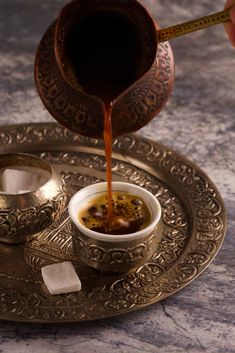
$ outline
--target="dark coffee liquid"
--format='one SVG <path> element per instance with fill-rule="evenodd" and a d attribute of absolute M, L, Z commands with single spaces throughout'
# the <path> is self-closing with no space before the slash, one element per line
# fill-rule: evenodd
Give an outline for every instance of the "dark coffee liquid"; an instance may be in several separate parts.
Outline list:
<path fill-rule="evenodd" d="M 100 233 L 119 235 L 134 233 L 148 226 L 151 221 L 151 216 L 148 208 L 141 198 L 135 196 L 124 192 L 113 192 L 112 197 L 112 205 L 113 213 L 110 219 L 108 215 L 108 202 L 107 193 L 93 200 L 80 211 L 78 217 L 80 222 L 90 229 Z"/>
<path fill-rule="evenodd" d="M 80 18 L 67 34 L 65 50 L 68 63 L 72 69 L 75 77 L 79 83 L 88 94 L 96 95 L 104 101 L 111 101 L 124 91 L 142 75 L 146 69 L 143 64 L 145 57 L 143 45 L 143 40 L 141 37 L 140 31 L 132 21 L 124 14 L 118 11 L 106 10 L 108 11 L 95 11 Z"/>

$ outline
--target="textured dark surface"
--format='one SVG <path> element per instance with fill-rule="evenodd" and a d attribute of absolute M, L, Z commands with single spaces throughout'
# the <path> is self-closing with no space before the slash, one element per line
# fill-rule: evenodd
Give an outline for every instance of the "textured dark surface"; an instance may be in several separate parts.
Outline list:
<path fill-rule="evenodd" d="M 109 353 L 118 352 L 127 353 L 164 352 L 169 353 L 194 352 L 229 353 L 235 351 L 235 335 L 234 322 L 235 312 L 234 297 L 235 269 L 234 245 L 235 183 L 234 179 L 235 165 L 235 92 L 235 51 L 227 40 L 221 25 L 213 28 L 192 34 L 172 41 L 176 64 L 176 83 L 173 95 L 164 111 L 153 121 L 138 133 L 161 142 L 175 149 L 191 159 L 204 169 L 216 184 L 224 199 L 228 215 L 228 230 L 226 239 L 222 248 L 215 260 L 203 274 L 189 286 L 171 298 L 140 311 L 120 317 L 94 322 L 69 325 L 34 325 L 0 322 L 0 352 L 62 352 L 72 353 L 84 352 Z M 52 121 L 52 119 L 42 106 L 34 87 L 33 78 L 33 64 L 36 47 L 44 31 L 57 15 L 59 8 L 66 2 L 61 0 L 0 0 L 0 125 L 25 122 Z M 224 4 L 222 0 L 207 1 L 163 0 L 143 0 L 162 27 L 221 10 Z"/>

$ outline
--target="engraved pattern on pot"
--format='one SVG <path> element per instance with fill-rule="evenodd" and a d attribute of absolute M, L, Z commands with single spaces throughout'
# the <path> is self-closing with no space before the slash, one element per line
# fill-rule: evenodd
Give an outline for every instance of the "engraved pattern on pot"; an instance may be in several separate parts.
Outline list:
<path fill-rule="evenodd" d="M 115 131 L 114 136 L 119 134 L 131 132 L 138 130 L 148 123 L 151 119 L 155 117 L 159 111 L 163 108 L 170 96 L 172 91 L 174 79 L 173 58 L 171 49 L 168 43 L 161 44 L 158 47 L 158 55 L 152 67 L 147 74 L 136 83 L 134 87 L 129 89 L 126 94 L 113 108 L 113 119 L 115 119 Z"/>
<path fill-rule="evenodd" d="M 76 132 L 92 137 L 101 137 L 103 130 L 103 108 L 100 100 L 93 96 L 92 98 L 80 89 L 73 88 L 64 80 L 56 62 L 54 51 L 54 37 L 56 22 L 48 30 L 42 39 L 38 49 L 35 67 L 35 78 L 39 94 L 48 111 L 63 125 Z M 150 70 L 132 86 L 128 89 L 123 98 L 119 99 L 114 106 L 112 118 L 115 123 L 113 125 L 113 136 L 138 130 L 154 118 L 157 114 L 164 106 L 171 94 L 174 82 L 174 72 L 173 55 L 170 47 L 168 43 L 160 43 L 158 47 L 158 54 Z M 57 52 L 61 52 L 60 45 Z M 67 74 L 70 75 L 70 70 L 67 70 Z M 76 88 L 80 87 L 76 84 Z M 62 68 L 65 69 L 66 65 Z"/>
<path fill-rule="evenodd" d="M 40 84 L 38 87 L 39 93 L 46 107 L 59 122 L 73 130 L 82 134 L 87 126 L 90 132 L 90 136 L 102 135 L 103 127 L 103 109 L 100 101 L 95 98 L 91 99 L 89 96 L 74 89 L 64 81 L 57 65 L 56 65 L 54 53 L 54 39 L 55 25 L 52 25 L 44 36 L 39 46 L 35 72 Z"/>

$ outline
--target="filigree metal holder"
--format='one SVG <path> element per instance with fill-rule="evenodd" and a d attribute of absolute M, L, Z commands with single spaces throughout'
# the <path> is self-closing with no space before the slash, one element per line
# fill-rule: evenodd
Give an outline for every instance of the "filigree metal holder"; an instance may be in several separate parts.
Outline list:
<path fill-rule="evenodd" d="M 34 322 L 69 322 L 98 319 L 127 312 L 141 308 L 163 299 L 180 290 L 192 281 L 206 268 L 216 255 L 224 239 L 226 228 L 226 218 L 224 204 L 216 188 L 207 176 L 193 163 L 164 146 L 133 135 L 126 135 L 114 140 L 113 167 L 114 180 L 128 181 L 144 187 L 157 196 L 161 204 L 163 213 L 161 223 L 162 229 L 161 241 L 150 261 L 140 267 L 122 275 L 107 275 L 84 265 L 74 254 L 71 240 L 72 226 L 66 210 L 60 219 L 46 230 L 37 234 L 33 240 L 19 246 L 2 244 L 0 248 L 0 319 Z M 105 161 L 102 141 L 83 137 L 69 131 L 56 124 L 30 124 L 0 128 L 0 152 L 5 153 L 10 151 L 25 152 L 39 156 L 48 161 L 60 172 L 65 181 L 69 196 L 82 187 L 105 179 Z M 72 261 L 82 282 L 82 291 L 75 293 L 51 296 L 42 281 L 40 268 L 48 264 L 64 261 Z"/>

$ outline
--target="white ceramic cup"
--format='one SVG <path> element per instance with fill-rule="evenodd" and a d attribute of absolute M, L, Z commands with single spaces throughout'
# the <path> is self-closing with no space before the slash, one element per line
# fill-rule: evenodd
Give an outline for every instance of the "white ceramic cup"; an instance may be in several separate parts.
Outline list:
<path fill-rule="evenodd" d="M 132 268 L 140 265 L 147 261 L 153 254 L 159 241 L 160 235 L 157 231 L 157 227 L 161 217 L 161 207 L 159 201 L 148 191 L 141 187 L 131 184 L 123 182 L 112 182 L 112 190 L 115 192 L 124 192 L 133 195 L 142 199 L 150 211 L 151 219 L 151 223 L 145 228 L 134 233 L 119 235 L 113 235 L 100 233 L 89 229 L 79 221 L 79 212 L 86 204 L 107 192 L 107 182 L 93 184 L 80 190 L 70 199 L 68 210 L 75 229 L 73 236 L 73 244 L 76 255 L 89 266 L 110 272 L 125 272 Z"/>

